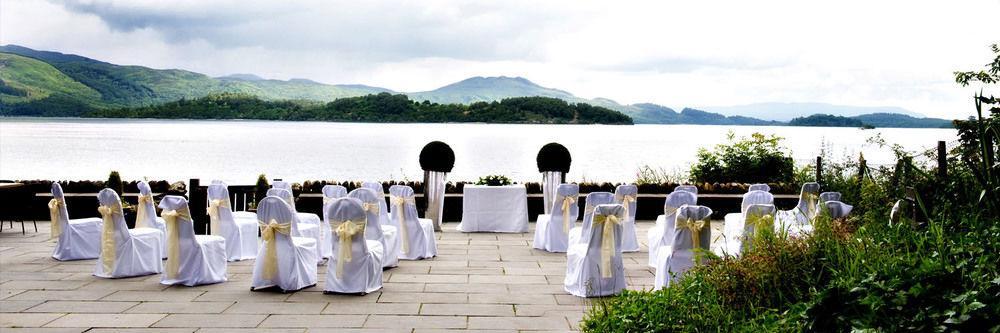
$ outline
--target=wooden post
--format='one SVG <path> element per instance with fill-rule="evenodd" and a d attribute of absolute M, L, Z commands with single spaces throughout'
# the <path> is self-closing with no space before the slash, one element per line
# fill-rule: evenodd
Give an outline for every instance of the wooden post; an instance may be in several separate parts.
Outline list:
<path fill-rule="evenodd" d="M 867 171 L 867 166 L 866 161 L 863 155 L 863 153 L 859 154 L 859 165 L 858 180 L 859 182 L 863 182 L 865 175 Z"/>
<path fill-rule="evenodd" d="M 938 141 L 937 150 L 938 174 L 939 180 L 944 181 L 947 177 L 947 152 L 946 145 L 945 141 Z"/>
<path fill-rule="evenodd" d="M 200 234 L 204 235 L 209 233 L 206 213 L 207 215 L 207 192 L 200 184 L 200 179 L 190 179 L 188 189 L 189 203 L 189 207 L 193 223 L 195 234 Z"/>
<path fill-rule="evenodd" d="M 820 183 L 822 182 L 822 156 L 817 156 L 816 159 L 816 167 L 815 182 Z"/>

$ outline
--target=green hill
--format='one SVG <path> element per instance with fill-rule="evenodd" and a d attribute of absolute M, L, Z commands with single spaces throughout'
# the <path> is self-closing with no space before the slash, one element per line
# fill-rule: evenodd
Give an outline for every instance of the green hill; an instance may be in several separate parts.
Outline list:
<path fill-rule="evenodd" d="M 96 91 L 66 75 L 54 67 L 42 61 L 12 54 L 0 53 L 0 103 L 4 108 L 3 113 L 11 115 L 23 115 L 35 113 L 33 109 L 28 109 L 21 107 L 27 105 L 50 106 L 55 104 L 66 105 L 69 114 L 76 115 L 89 107 L 84 101 L 100 99 L 100 94 Z M 37 114 L 43 115 L 48 114 L 43 107 Z"/>
<path fill-rule="evenodd" d="M 872 126 L 879 127 L 921 128 L 949 128 L 953 127 L 953 121 L 944 119 L 932 118 L 918 118 L 907 115 L 894 113 L 875 113 L 851 117 Z"/>
<path fill-rule="evenodd" d="M 791 120 L 788 124 L 791 126 L 810 126 L 833 127 L 865 127 L 866 124 L 860 120 L 848 117 L 838 116 L 827 114 L 815 114 L 805 117 L 798 117 Z"/>

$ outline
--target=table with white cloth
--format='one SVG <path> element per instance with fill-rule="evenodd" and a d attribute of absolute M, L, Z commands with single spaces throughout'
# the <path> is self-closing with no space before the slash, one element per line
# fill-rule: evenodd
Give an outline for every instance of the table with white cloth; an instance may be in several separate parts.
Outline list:
<path fill-rule="evenodd" d="M 528 231 L 528 220 L 527 197 L 525 185 L 492 186 L 476 185 L 465 185 L 463 192 L 463 208 L 462 221 L 456 229 L 463 232 L 495 232 L 522 233 Z"/>

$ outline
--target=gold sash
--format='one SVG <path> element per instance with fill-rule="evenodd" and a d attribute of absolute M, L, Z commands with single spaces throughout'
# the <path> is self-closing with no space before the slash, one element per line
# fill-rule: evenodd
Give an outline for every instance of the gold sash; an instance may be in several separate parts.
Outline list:
<path fill-rule="evenodd" d="M 611 260 L 615 252 L 616 240 L 613 227 L 621 222 L 616 215 L 598 215 L 594 217 L 594 223 L 603 223 L 602 232 L 601 257 L 601 263 L 600 268 L 602 278 L 608 278 L 612 277 Z"/>
<path fill-rule="evenodd" d="M 138 197 L 138 201 L 136 209 L 136 222 L 135 227 L 155 228 L 154 221 L 148 221 L 146 209 L 147 209 L 146 204 L 152 205 L 156 204 L 155 203 L 152 195 L 144 195 L 140 194 Z M 154 209 L 154 215 L 155 213 L 155 207 Z"/>
<path fill-rule="evenodd" d="M 334 232 L 338 235 L 339 239 L 336 272 L 337 278 L 342 278 L 343 274 L 343 267 L 345 262 L 352 262 L 352 240 L 355 235 L 359 233 L 364 233 L 366 221 L 361 221 L 361 223 L 357 224 L 350 220 L 347 220 L 342 222 L 336 227 Z"/>
<path fill-rule="evenodd" d="M 54 198 L 49 201 L 48 206 L 50 214 L 51 223 L 50 238 L 58 238 L 62 232 L 60 214 L 60 210 L 59 206 L 62 205 L 62 201 L 56 198 Z"/>
<path fill-rule="evenodd" d="M 116 224 L 113 218 L 113 214 L 120 214 L 120 208 L 117 207 L 101 205 L 98 210 L 102 217 L 103 223 L 103 229 L 101 241 L 101 257 L 104 270 L 104 273 L 110 275 L 114 269 L 116 256 L 116 243 L 115 234 Z"/>
<path fill-rule="evenodd" d="M 624 217 L 627 221 L 631 219 L 630 210 L 631 203 L 636 201 L 637 197 L 636 195 L 622 195 L 621 198 L 622 204 L 624 208 Z"/>
<path fill-rule="evenodd" d="M 272 280 L 277 272 L 277 257 L 275 237 L 275 232 L 280 233 L 285 235 L 289 235 L 291 231 L 291 223 L 278 223 L 275 219 L 271 219 L 266 225 L 263 221 L 258 221 L 261 231 L 263 241 L 266 243 L 267 249 L 264 260 L 264 268 L 263 275 L 266 280 Z"/>
<path fill-rule="evenodd" d="M 164 210 L 161 214 L 166 223 L 167 231 L 167 258 L 166 269 L 167 277 L 172 279 L 176 277 L 179 271 L 180 256 L 179 233 L 180 226 L 178 224 L 180 218 L 191 220 L 190 216 L 174 210 Z"/>
<path fill-rule="evenodd" d="M 409 235 L 407 231 L 407 225 L 404 219 L 404 204 L 414 204 L 415 202 L 413 197 L 390 196 L 391 202 L 396 208 L 395 211 L 397 214 L 397 218 L 400 228 L 399 233 L 402 240 L 403 252 L 409 256 Z"/>
<path fill-rule="evenodd" d="M 210 227 L 211 235 L 215 235 L 222 236 L 221 232 L 221 228 L 220 211 L 223 207 L 230 207 L 228 199 L 214 199 L 210 201 L 209 206 L 207 210 L 210 217 Z"/>
<path fill-rule="evenodd" d="M 563 226 L 564 232 L 568 234 L 570 229 L 570 223 L 569 219 L 570 215 L 569 213 L 572 205 L 577 200 L 574 198 L 569 196 L 565 196 L 562 203 L 561 208 L 563 220 Z"/>
<path fill-rule="evenodd" d="M 693 244 L 693 248 L 701 248 L 700 239 L 700 234 L 701 230 L 710 224 L 707 218 L 700 220 L 696 220 L 689 217 L 682 220 L 678 217 L 675 224 L 675 229 L 687 229 L 691 231 L 692 242 Z"/>

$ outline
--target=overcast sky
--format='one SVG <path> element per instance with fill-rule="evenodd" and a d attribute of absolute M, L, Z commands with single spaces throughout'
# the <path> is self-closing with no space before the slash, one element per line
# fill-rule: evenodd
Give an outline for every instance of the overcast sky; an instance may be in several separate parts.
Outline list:
<path fill-rule="evenodd" d="M 216 76 L 247 72 L 274 79 L 307 78 L 326 83 L 358 83 L 405 91 L 429 90 L 472 76 L 523 76 L 544 86 L 566 90 L 584 98 L 607 97 L 622 103 L 652 102 L 672 107 L 736 105 L 763 102 L 816 102 L 868 106 L 898 106 L 931 116 L 953 118 L 970 114 L 972 89 L 954 85 L 952 71 L 981 68 L 992 59 L 988 45 L 1000 42 L 1000 27 L 995 20 L 1000 8 L 1000 0 L 966 1 L 690 1 L 680 2 L 482 1 L 166 1 L 78 1 L 0 0 L 0 44 L 16 44 L 38 49 L 78 54 L 114 63 L 190 70 Z"/>

